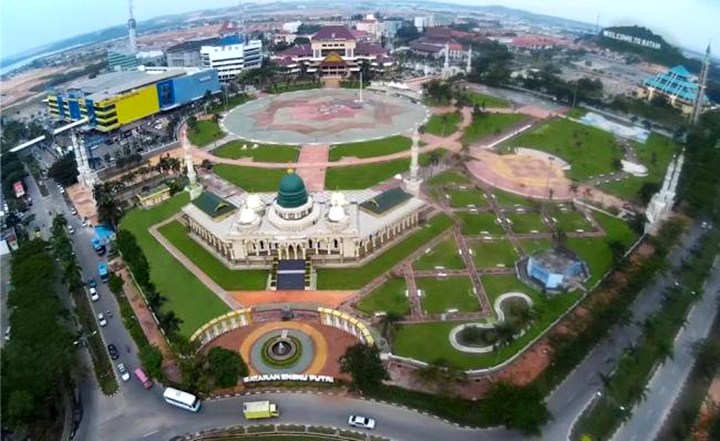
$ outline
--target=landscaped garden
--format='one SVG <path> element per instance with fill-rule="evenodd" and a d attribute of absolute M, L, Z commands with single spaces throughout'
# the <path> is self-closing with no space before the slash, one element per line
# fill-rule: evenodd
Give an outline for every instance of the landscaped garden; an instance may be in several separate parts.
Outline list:
<path fill-rule="evenodd" d="M 501 114 L 483 113 L 482 115 L 474 116 L 471 124 L 464 131 L 461 141 L 465 144 L 472 144 L 484 138 L 491 136 L 496 136 L 500 134 L 505 130 L 523 121 L 526 117 L 520 114 Z"/>
<path fill-rule="evenodd" d="M 483 207 L 488 205 L 488 201 L 486 193 L 483 190 L 472 188 L 466 189 L 450 189 L 444 193 L 451 197 L 448 200 L 449 206 L 457 208 L 463 208 L 468 206 Z"/>
<path fill-rule="evenodd" d="M 505 108 L 509 107 L 509 103 L 505 99 L 498 97 L 488 95 L 475 92 L 466 91 L 466 96 L 470 101 L 472 106 L 477 105 L 483 108 Z"/>
<path fill-rule="evenodd" d="M 233 184 L 249 192 L 270 192 L 277 191 L 280 180 L 287 172 L 285 169 L 264 169 L 247 166 L 238 166 L 223 164 L 217 164 L 213 166 L 212 171 L 220 177 Z"/>
<path fill-rule="evenodd" d="M 497 234 L 502 234 L 504 231 L 502 227 L 498 225 L 496 216 L 494 212 L 486 213 L 479 213 L 459 212 L 455 214 L 463 221 L 462 233 L 466 235 Z"/>
<path fill-rule="evenodd" d="M 534 204 L 538 203 L 522 196 L 496 189 L 493 189 L 492 192 L 497 205 L 500 207 L 528 206 Z"/>
<path fill-rule="evenodd" d="M 187 134 L 189 141 L 194 145 L 200 147 L 206 146 L 219 139 L 223 138 L 224 134 L 222 130 L 216 121 L 208 119 L 209 120 L 198 120 L 193 124 L 189 124 L 189 128 Z"/>
<path fill-rule="evenodd" d="M 422 291 L 422 308 L 426 314 L 440 314 L 452 309 L 462 312 L 473 312 L 481 310 L 478 296 L 474 293 L 472 281 L 466 276 L 460 277 L 422 278 L 416 278 L 416 284 L 418 289 Z"/>
<path fill-rule="evenodd" d="M 506 216 L 511 222 L 511 227 L 514 232 L 521 234 L 525 233 L 548 232 L 549 228 L 544 222 L 540 213 L 531 212 L 527 213 L 513 213 Z"/>
<path fill-rule="evenodd" d="M 470 182 L 470 179 L 465 175 L 459 172 L 450 170 L 452 171 L 445 171 L 433 177 L 428 181 L 428 185 L 434 186 L 438 186 L 452 184 L 465 184 Z"/>
<path fill-rule="evenodd" d="M 460 123 L 462 120 L 462 115 L 458 112 L 449 112 L 444 114 L 438 114 L 431 116 L 426 125 L 425 126 L 425 132 L 438 136 L 444 137 L 456 132 Z"/>
<path fill-rule="evenodd" d="M 372 314 L 376 312 L 395 313 L 402 316 L 407 316 L 410 312 L 410 305 L 406 294 L 407 290 L 405 279 L 401 278 L 392 278 L 359 301 L 356 306 L 359 310 L 367 314 Z"/>
<path fill-rule="evenodd" d="M 382 139 L 337 145 L 331 146 L 329 153 L 329 161 L 338 161 L 345 157 L 365 158 L 369 157 L 384 156 L 403 151 L 408 151 L 412 144 L 412 140 L 407 137 L 398 135 Z"/>
<path fill-rule="evenodd" d="M 500 266 L 504 266 L 510 268 L 514 267 L 514 263 L 519 259 L 512 243 L 506 239 L 494 239 L 490 240 L 482 240 L 469 242 L 468 245 L 472 250 L 473 254 L 472 256 L 477 269 L 488 268 L 494 268 Z"/>
<path fill-rule="evenodd" d="M 570 170 L 565 173 L 569 178 L 581 181 L 593 176 L 609 173 L 619 169 L 619 160 L 623 158 L 622 150 L 615 140 L 612 134 L 596 128 L 587 126 L 565 119 L 555 119 L 511 140 L 508 145 L 531 148 L 544 151 L 557 156 L 568 162 L 571 166 Z"/>
<path fill-rule="evenodd" d="M 445 269 L 463 269 L 465 265 L 461 255 L 459 253 L 457 244 L 453 238 L 449 238 L 431 249 L 427 249 L 425 253 L 413 263 L 413 267 L 418 270 L 430 270 L 441 267 Z"/>
<path fill-rule="evenodd" d="M 592 226 L 583 213 L 579 211 L 569 210 L 564 212 L 558 211 L 551 212 L 551 216 L 555 221 L 555 226 L 559 229 L 565 232 L 574 232 L 578 230 L 588 231 L 592 231 Z"/>
<path fill-rule="evenodd" d="M 218 147 L 213 152 L 216 156 L 233 159 L 244 158 L 252 158 L 254 162 L 296 162 L 299 152 L 299 148 L 292 146 L 265 144 L 259 144 L 244 140 L 234 140 Z"/>

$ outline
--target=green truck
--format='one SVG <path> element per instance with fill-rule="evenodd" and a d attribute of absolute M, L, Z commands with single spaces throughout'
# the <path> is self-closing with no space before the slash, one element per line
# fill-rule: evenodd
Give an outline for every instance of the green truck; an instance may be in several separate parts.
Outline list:
<path fill-rule="evenodd" d="M 243 403 L 243 411 L 245 418 L 249 420 L 256 419 L 261 419 L 281 416 L 279 410 L 275 404 L 268 401 L 256 401 L 254 402 L 247 402 Z"/>

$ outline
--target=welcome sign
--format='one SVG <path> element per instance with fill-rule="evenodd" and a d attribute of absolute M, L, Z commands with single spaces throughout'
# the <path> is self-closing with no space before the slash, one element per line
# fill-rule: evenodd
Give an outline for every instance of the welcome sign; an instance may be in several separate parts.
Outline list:
<path fill-rule="evenodd" d="M 289 374 L 288 374 L 264 374 L 260 375 L 255 375 L 244 377 L 242 382 L 245 384 L 261 382 L 284 381 L 315 382 L 324 383 L 334 383 L 334 377 L 330 376 L 322 375 Z"/>

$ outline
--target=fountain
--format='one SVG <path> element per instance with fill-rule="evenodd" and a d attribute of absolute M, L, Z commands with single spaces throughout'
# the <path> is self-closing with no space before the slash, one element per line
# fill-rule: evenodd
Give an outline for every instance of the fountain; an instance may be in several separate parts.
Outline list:
<path fill-rule="evenodd" d="M 266 348 L 266 355 L 271 359 L 277 362 L 281 362 L 290 359 L 297 353 L 298 349 L 297 345 L 294 339 L 288 337 L 288 330 L 283 330 L 279 336 L 272 339 L 270 341 Z"/>

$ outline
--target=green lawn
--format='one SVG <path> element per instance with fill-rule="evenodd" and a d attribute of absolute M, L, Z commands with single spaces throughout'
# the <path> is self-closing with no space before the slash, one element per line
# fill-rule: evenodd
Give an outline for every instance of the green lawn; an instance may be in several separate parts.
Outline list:
<path fill-rule="evenodd" d="M 534 231 L 541 232 L 547 232 L 549 229 L 542 219 L 541 214 L 533 212 L 528 213 L 515 213 L 505 216 L 512 221 L 511 227 L 515 233 L 530 233 Z"/>
<path fill-rule="evenodd" d="M 570 210 L 564 213 L 559 211 L 554 211 L 551 215 L 555 220 L 558 228 L 565 232 L 574 232 L 577 230 L 592 231 L 592 226 L 585 217 L 585 215 L 578 211 Z"/>
<path fill-rule="evenodd" d="M 462 115 L 456 111 L 443 114 L 432 115 L 425 126 L 425 131 L 430 134 L 443 137 L 448 136 L 456 132 L 459 124 L 462 120 Z"/>
<path fill-rule="evenodd" d="M 382 156 L 409 150 L 412 144 L 412 140 L 407 137 L 399 135 L 377 140 L 335 145 L 331 147 L 329 154 L 329 161 L 338 161 L 344 157 L 353 157 L 362 158 Z"/>
<path fill-rule="evenodd" d="M 223 138 L 224 134 L 223 132 L 217 123 L 211 120 L 198 120 L 196 130 L 188 130 L 188 137 L 191 143 L 196 146 L 201 147 L 205 146 L 219 139 Z"/>
<path fill-rule="evenodd" d="M 216 164 L 212 169 L 214 173 L 231 183 L 249 192 L 264 192 L 277 191 L 280 180 L 288 172 L 283 169 L 264 169 L 251 167 L 227 165 L 228 164 Z"/>
<path fill-rule="evenodd" d="M 450 184 L 462 184 L 469 183 L 470 179 L 465 175 L 460 172 L 454 171 L 445 171 L 431 178 L 428 182 L 429 185 L 434 186 L 438 186 Z"/>
<path fill-rule="evenodd" d="M 422 270 L 430 270 L 436 267 L 441 266 L 448 269 L 461 269 L 465 268 L 464 262 L 458 251 L 458 246 L 453 238 L 449 238 L 428 251 L 415 261 L 413 265 L 415 269 Z"/>
<path fill-rule="evenodd" d="M 611 267 L 613 258 L 611 249 L 609 248 L 607 238 L 592 237 L 590 238 L 568 238 L 564 246 L 574 251 L 587 263 L 592 277 L 584 284 L 589 287 L 595 284 Z"/>
<path fill-rule="evenodd" d="M 617 240 L 623 243 L 623 244 L 627 249 L 635 242 L 638 237 L 638 234 L 632 230 L 629 224 L 623 220 L 598 212 L 593 212 L 593 217 L 602 227 L 606 233 L 606 238 L 608 241 Z"/>
<path fill-rule="evenodd" d="M 548 249 L 552 246 L 552 241 L 549 239 L 529 239 L 525 240 L 521 240 L 521 244 L 527 254 L 533 254 L 536 252 Z"/>
<path fill-rule="evenodd" d="M 466 95 L 469 98 L 473 105 L 477 104 L 477 105 L 482 107 L 483 105 L 487 108 L 505 108 L 509 107 L 509 103 L 504 99 L 502 98 L 474 92 L 467 92 Z"/>
<path fill-rule="evenodd" d="M 469 277 L 449 277 L 445 278 L 416 278 L 417 288 L 423 291 L 423 296 L 421 301 L 424 312 L 430 314 L 438 314 L 446 312 L 449 309 L 456 309 L 462 312 L 474 312 L 480 310 L 480 304 L 478 298 L 473 291 L 473 284 Z"/>
<path fill-rule="evenodd" d="M 483 190 L 475 189 L 468 189 L 464 190 L 458 189 L 451 189 L 444 192 L 451 197 L 448 201 L 451 207 L 459 207 L 463 208 L 469 205 L 473 205 L 476 207 L 483 207 L 488 205 L 488 200 L 486 194 Z"/>
<path fill-rule="evenodd" d="M 500 295 L 511 292 L 521 292 L 530 295 L 535 292 L 533 290 L 519 280 L 516 275 L 485 275 L 481 276 L 481 282 L 488 297 L 492 305 Z"/>
<path fill-rule="evenodd" d="M 495 189 L 492 194 L 495 196 L 496 204 L 501 207 L 510 207 L 518 205 L 523 206 L 527 206 L 535 204 L 536 202 L 532 200 L 519 195 Z"/>
<path fill-rule="evenodd" d="M 409 301 L 406 295 L 407 286 L 404 278 L 393 278 L 382 285 L 360 300 L 357 304 L 357 308 L 361 311 L 370 314 L 381 311 L 388 313 L 393 312 L 405 316 L 410 314 L 410 306 Z"/>
<path fill-rule="evenodd" d="M 212 152 L 219 157 L 234 159 L 243 158 L 251 158 L 256 162 L 296 162 L 299 152 L 297 147 L 283 145 L 259 144 L 257 149 L 250 148 L 256 143 L 244 140 L 235 140 L 218 147 Z M 245 145 L 246 149 L 241 148 Z"/>
<path fill-rule="evenodd" d="M 542 125 L 511 140 L 509 145 L 538 149 L 556 155 L 571 164 L 571 169 L 565 173 L 569 178 L 583 181 L 589 177 L 614 171 L 613 159 L 622 159 L 622 151 L 615 141 L 613 135 L 600 129 L 590 127 L 565 119 L 557 119 Z"/>
<path fill-rule="evenodd" d="M 472 242 L 470 245 L 473 251 L 473 259 L 477 268 L 493 268 L 500 264 L 504 265 L 509 268 L 513 267 L 518 257 L 512 244 L 509 240 L 503 239 L 495 239 L 497 240 Z"/>
<path fill-rule="evenodd" d="M 167 298 L 167 302 L 162 306 L 162 310 L 167 311 L 173 310 L 182 321 L 180 328 L 181 334 L 188 337 L 197 329 L 209 320 L 229 311 L 228 306 L 206 287 L 188 270 L 168 253 L 149 233 L 149 227 L 162 221 L 179 212 L 181 208 L 189 202 L 187 193 L 181 193 L 168 201 L 150 209 L 133 209 L 124 216 L 120 224 L 120 228 L 130 231 L 137 239 L 138 243 L 142 248 L 150 266 L 150 274 L 152 282 L 160 293 Z"/>
<path fill-rule="evenodd" d="M 503 228 L 496 223 L 496 215 L 493 213 L 478 213 L 458 212 L 457 215 L 463 222 L 462 233 L 466 235 L 475 235 L 486 234 L 484 232 L 491 234 L 503 234 L 504 232 Z"/>
<path fill-rule="evenodd" d="M 360 268 L 340 268 L 334 269 L 320 267 L 317 271 L 319 290 L 330 289 L 359 289 L 372 280 L 391 268 L 416 250 L 453 225 L 453 221 L 443 213 L 434 217 L 421 229 L 390 248 Z"/>
<path fill-rule="evenodd" d="M 472 144 L 486 137 L 499 135 L 504 130 L 526 119 L 525 115 L 517 114 L 484 114 L 481 116 L 473 117 L 472 123 L 465 130 L 461 140 L 464 144 Z"/>
<path fill-rule="evenodd" d="M 668 165 L 672 158 L 673 154 L 677 153 L 679 149 L 679 145 L 669 138 L 653 133 L 652 133 L 645 144 L 633 143 L 634 149 L 640 162 L 648 168 L 649 175 L 645 177 L 630 177 L 619 182 L 614 182 L 599 185 L 602 190 L 633 202 L 640 202 L 640 190 L 645 183 L 653 183 L 661 185 Z"/>
<path fill-rule="evenodd" d="M 251 270 L 243 271 L 230 269 L 188 235 L 187 228 L 177 220 L 160 228 L 160 233 L 164 236 L 187 257 L 220 286 L 227 290 L 264 290 L 266 286 L 268 271 L 264 270 Z"/>
<path fill-rule="evenodd" d="M 326 190 L 347 189 L 361 189 L 368 188 L 390 179 L 397 174 L 407 171 L 410 163 L 410 159 L 398 159 L 387 162 L 373 164 L 339 167 L 328 168 L 326 173 L 325 186 Z"/>

